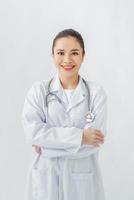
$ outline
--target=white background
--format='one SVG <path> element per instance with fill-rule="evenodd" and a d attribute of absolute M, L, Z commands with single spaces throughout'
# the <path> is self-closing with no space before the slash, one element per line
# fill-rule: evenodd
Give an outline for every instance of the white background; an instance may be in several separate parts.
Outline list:
<path fill-rule="evenodd" d="M 11 0 L 4 0 L 0 2 L 0 200 L 23 200 L 23 196 L 27 171 L 29 164 L 31 148 L 26 145 L 20 118 L 26 93 L 35 81 L 46 79 L 54 75 L 56 71 L 51 56 L 51 46 L 54 36 L 60 31 L 65 28 L 73 28 L 77 30 L 82 34 L 85 41 L 86 51 L 86 55 L 85 60 L 81 68 L 81 75 L 87 79 L 100 83 L 104 88 L 108 97 L 108 114 L 107 137 L 105 143 L 100 152 L 100 162 L 105 190 L 106 200 L 134 200 L 134 194 L 134 121 L 134 59 L 134 0 L 93 0 L 60 0 L 56 1 L 52 0 Z"/>

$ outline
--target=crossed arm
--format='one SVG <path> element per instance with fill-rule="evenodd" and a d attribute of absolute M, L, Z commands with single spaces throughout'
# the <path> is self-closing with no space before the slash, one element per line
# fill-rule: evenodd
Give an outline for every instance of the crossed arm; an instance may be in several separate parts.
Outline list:
<path fill-rule="evenodd" d="M 96 147 L 100 147 L 101 146 L 99 145 L 104 143 L 104 135 L 99 129 L 91 128 L 87 128 L 83 130 L 82 144 L 92 145 Z M 40 153 L 41 151 L 41 147 L 37 145 L 32 145 L 36 153 Z"/>
<path fill-rule="evenodd" d="M 106 96 L 104 90 L 100 87 L 98 90 L 94 99 L 93 112 L 95 114 L 95 118 L 94 122 L 85 125 L 85 127 L 83 130 L 75 127 L 48 127 L 46 123 L 44 121 L 44 114 L 41 107 L 40 102 L 43 102 L 43 100 L 40 93 L 39 92 L 39 87 L 37 90 L 37 87 L 32 87 L 28 93 L 25 100 L 22 116 L 22 122 L 27 142 L 31 144 L 37 153 L 40 153 L 40 148 L 43 147 L 54 149 L 59 149 L 62 151 L 66 151 L 71 152 L 73 153 L 78 151 L 82 144 L 88 144 L 97 147 L 104 143 L 104 136 L 106 132 Z"/>

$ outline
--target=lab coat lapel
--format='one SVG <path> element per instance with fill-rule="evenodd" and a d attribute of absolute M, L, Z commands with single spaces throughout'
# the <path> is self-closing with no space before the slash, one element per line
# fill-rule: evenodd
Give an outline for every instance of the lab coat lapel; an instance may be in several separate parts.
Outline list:
<path fill-rule="evenodd" d="M 75 90 L 74 91 L 74 92 L 71 98 L 68 106 L 67 111 L 68 112 L 73 108 L 83 101 L 85 98 L 87 94 L 86 93 L 84 84 L 81 75 L 79 81 L 79 82 Z"/>
<path fill-rule="evenodd" d="M 85 99 L 85 98 L 87 94 L 86 89 L 85 91 L 85 86 L 83 82 L 82 77 L 80 76 L 78 85 L 77 85 L 76 89 L 75 89 L 72 97 L 71 98 L 66 110 L 66 112 L 69 112 L 72 108 L 76 106 Z M 67 105 L 68 101 L 66 95 L 62 86 L 60 82 L 58 74 L 57 73 L 53 80 L 50 88 L 50 91 L 54 93 L 60 98 L 63 103 L 63 104 Z"/>
<path fill-rule="evenodd" d="M 58 74 L 57 73 L 52 82 L 51 88 L 50 86 L 50 91 L 56 94 L 61 100 L 64 104 L 67 104 L 67 98 L 64 92 L 64 90 L 60 82 Z"/>

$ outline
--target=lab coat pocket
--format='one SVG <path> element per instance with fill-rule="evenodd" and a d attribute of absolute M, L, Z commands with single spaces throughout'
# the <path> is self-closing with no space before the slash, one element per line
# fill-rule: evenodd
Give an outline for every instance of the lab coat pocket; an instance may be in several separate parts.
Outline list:
<path fill-rule="evenodd" d="M 42 200 L 46 198 L 48 197 L 46 196 L 48 193 L 48 179 L 49 175 L 48 172 L 48 168 L 33 168 L 32 171 L 32 191 L 33 199 L 36 200 Z"/>
<path fill-rule="evenodd" d="M 72 180 L 72 184 L 73 190 L 72 195 L 73 193 L 73 198 L 77 199 L 78 200 L 95 200 L 94 195 L 93 177 L 93 172 L 83 173 L 78 173 L 72 172 L 71 174 Z"/>

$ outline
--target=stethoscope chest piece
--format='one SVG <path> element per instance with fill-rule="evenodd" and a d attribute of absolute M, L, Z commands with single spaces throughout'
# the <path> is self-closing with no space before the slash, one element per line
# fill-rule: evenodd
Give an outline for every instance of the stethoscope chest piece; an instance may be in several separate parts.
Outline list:
<path fill-rule="evenodd" d="M 90 111 L 89 110 L 86 116 L 86 119 L 87 123 L 93 122 L 95 118 L 94 114 Z"/>

